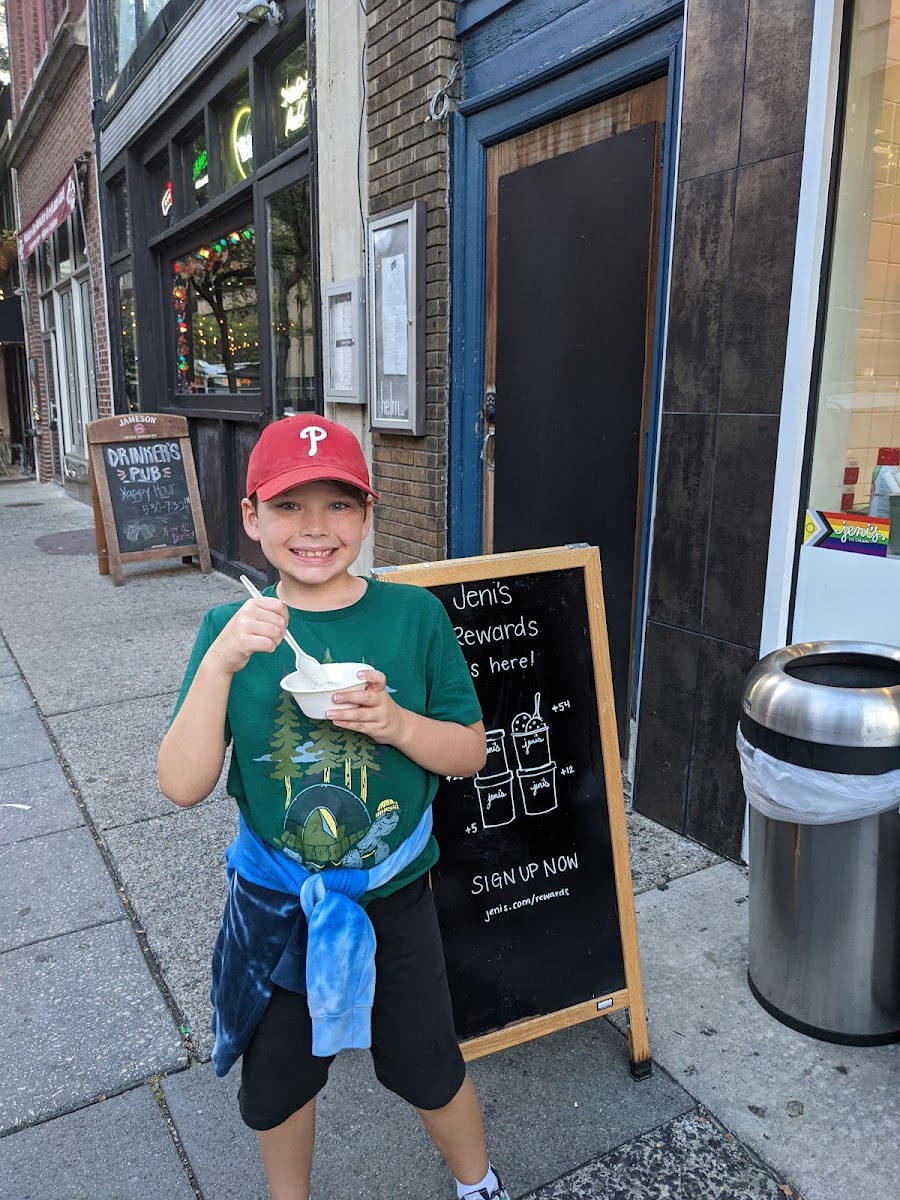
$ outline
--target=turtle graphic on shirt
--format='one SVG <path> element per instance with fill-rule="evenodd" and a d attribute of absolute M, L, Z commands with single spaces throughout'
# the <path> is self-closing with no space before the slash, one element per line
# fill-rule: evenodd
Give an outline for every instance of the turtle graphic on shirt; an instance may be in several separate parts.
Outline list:
<path fill-rule="evenodd" d="M 392 799 L 382 801 L 373 820 L 361 799 L 348 789 L 331 783 L 317 783 L 302 790 L 293 797 L 285 815 L 283 833 L 280 838 L 284 851 L 312 871 L 339 865 L 357 867 L 373 865 L 387 857 L 391 850 L 383 839 L 395 828 L 399 818 L 399 805 Z"/>

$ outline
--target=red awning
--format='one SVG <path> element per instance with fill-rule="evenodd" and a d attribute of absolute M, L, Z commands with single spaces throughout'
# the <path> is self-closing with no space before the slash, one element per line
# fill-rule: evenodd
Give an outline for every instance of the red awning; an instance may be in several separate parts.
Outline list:
<path fill-rule="evenodd" d="M 37 248 L 55 232 L 75 209 L 77 192 L 76 169 L 74 164 L 63 181 L 33 219 L 20 231 L 18 237 L 20 261 L 26 262 Z"/>

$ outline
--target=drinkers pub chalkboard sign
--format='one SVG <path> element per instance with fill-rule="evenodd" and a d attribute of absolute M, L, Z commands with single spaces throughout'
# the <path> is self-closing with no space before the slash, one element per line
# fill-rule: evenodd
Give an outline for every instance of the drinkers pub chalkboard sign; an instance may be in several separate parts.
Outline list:
<path fill-rule="evenodd" d="M 487 735 L 487 763 L 473 779 L 442 779 L 434 807 L 435 831 L 442 853 L 431 877 L 441 925 L 457 1030 L 467 1058 L 474 1058 L 578 1022 L 629 1008 L 631 1073 L 639 1079 L 650 1073 L 650 1064 L 598 551 L 581 546 L 465 559 L 378 571 L 386 581 L 425 585 L 445 606 L 472 674 L 482 707 Z"/>
<path fill-rule="evenodd" d="M 115 586 L 125 583 L 121 564 L 142 560 L 178 557 L 187 562 L 196 555 L 205 574 L 212 569 L 186 418 L 165 414 L 130 414 L 97 420 L 87 425 L 99 573 L 112 575 Z"/>

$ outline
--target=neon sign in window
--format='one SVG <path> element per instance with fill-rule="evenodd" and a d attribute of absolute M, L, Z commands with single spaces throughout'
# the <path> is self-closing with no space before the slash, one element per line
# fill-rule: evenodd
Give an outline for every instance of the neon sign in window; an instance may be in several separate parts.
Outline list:
<path fill-rule="evenodd" d="M 295 47 L 276 67 L 273 91 L 273 116 L 274 150 L 279 153 L 306 137 L 309 131 L 309 97 L 307 49 L 305 42 Z"/>

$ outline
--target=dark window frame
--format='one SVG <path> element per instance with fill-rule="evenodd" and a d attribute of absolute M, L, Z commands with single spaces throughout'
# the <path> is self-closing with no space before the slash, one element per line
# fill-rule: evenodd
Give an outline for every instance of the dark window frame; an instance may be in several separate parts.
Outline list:
<path fill-rule="evenodd" d="M 272 391 L 270 347 L 261 352 L 260 387 L 233 395 L 210 396 L 214 409 L 198 393 L 189 399 L 175 391 L 176 346 L 168 333 L 172 283 L 168 267 L 172 258 L 211 236 L 221 235 L 225 223 L 252 223 L 265 259 L 259 260 L 260 341 L 270 336 L 268 234 L 261 195 L 285 185 L 277 181 L 290 175 L 289 184 L 307 176 L 310 182 L 313 296 L 319 295 L 317 180 L 315 157 L 315 95 L 311 85 L 307 135 L 275 156 L 271 128 L 272 89 L 278 65 L 301 41 L 308 43 L 308 76 L 313 81 L 315 66 L 314 46 L 309 39 L 305 5 L 295 0 L 286 0 L 287 25 L 274 30 L 263 23 L 244 40 L 229 49 L 200 79 L 191 106 L 181 104 L 177 121 L 170 110 L 162 113 L 138 144 L 123 152 L 101 172 L 107 230 L 111 214 L 109 185 L 124 174 L 128 187 L 132 230 L 156 228 L 151 207 L 160 203 L 151 185 L 151 166 L 167 154 L 173 186 L 172 224 L 144 239 L 134 238 L 127 254 L 110 246 L 107 233 L 107 293 L 111 307 L 115 292 L 113 275 L 131 266 L 137 300 L 136 312 L 138 361 L 146 363 L 148 347 L 159 362 L 159 346 L 164 346 L 164 383 L 157 367 L 151 380 L 146 368 L 140 372 L 140 399 L 157 411 L 174 411 L 187 416 L 221 415 L 233 419 L 260 413 L 268 420 L 278 405 Z M 249 82 L 254 142 L 254 170 L 247 179 L 223 191 L 220 143 L 215 122 L 217 113 L 246 73 Z M 205 130 L 211 191 L 204 206 L 189 208 L 189 167 L 184 149 L 191 127 Z M 324 409 L 320 336 L 320 304 L 313 303 L 316 412 Z M 124 368 L 116 346 L 117 396 L 124 396 Z"/>

